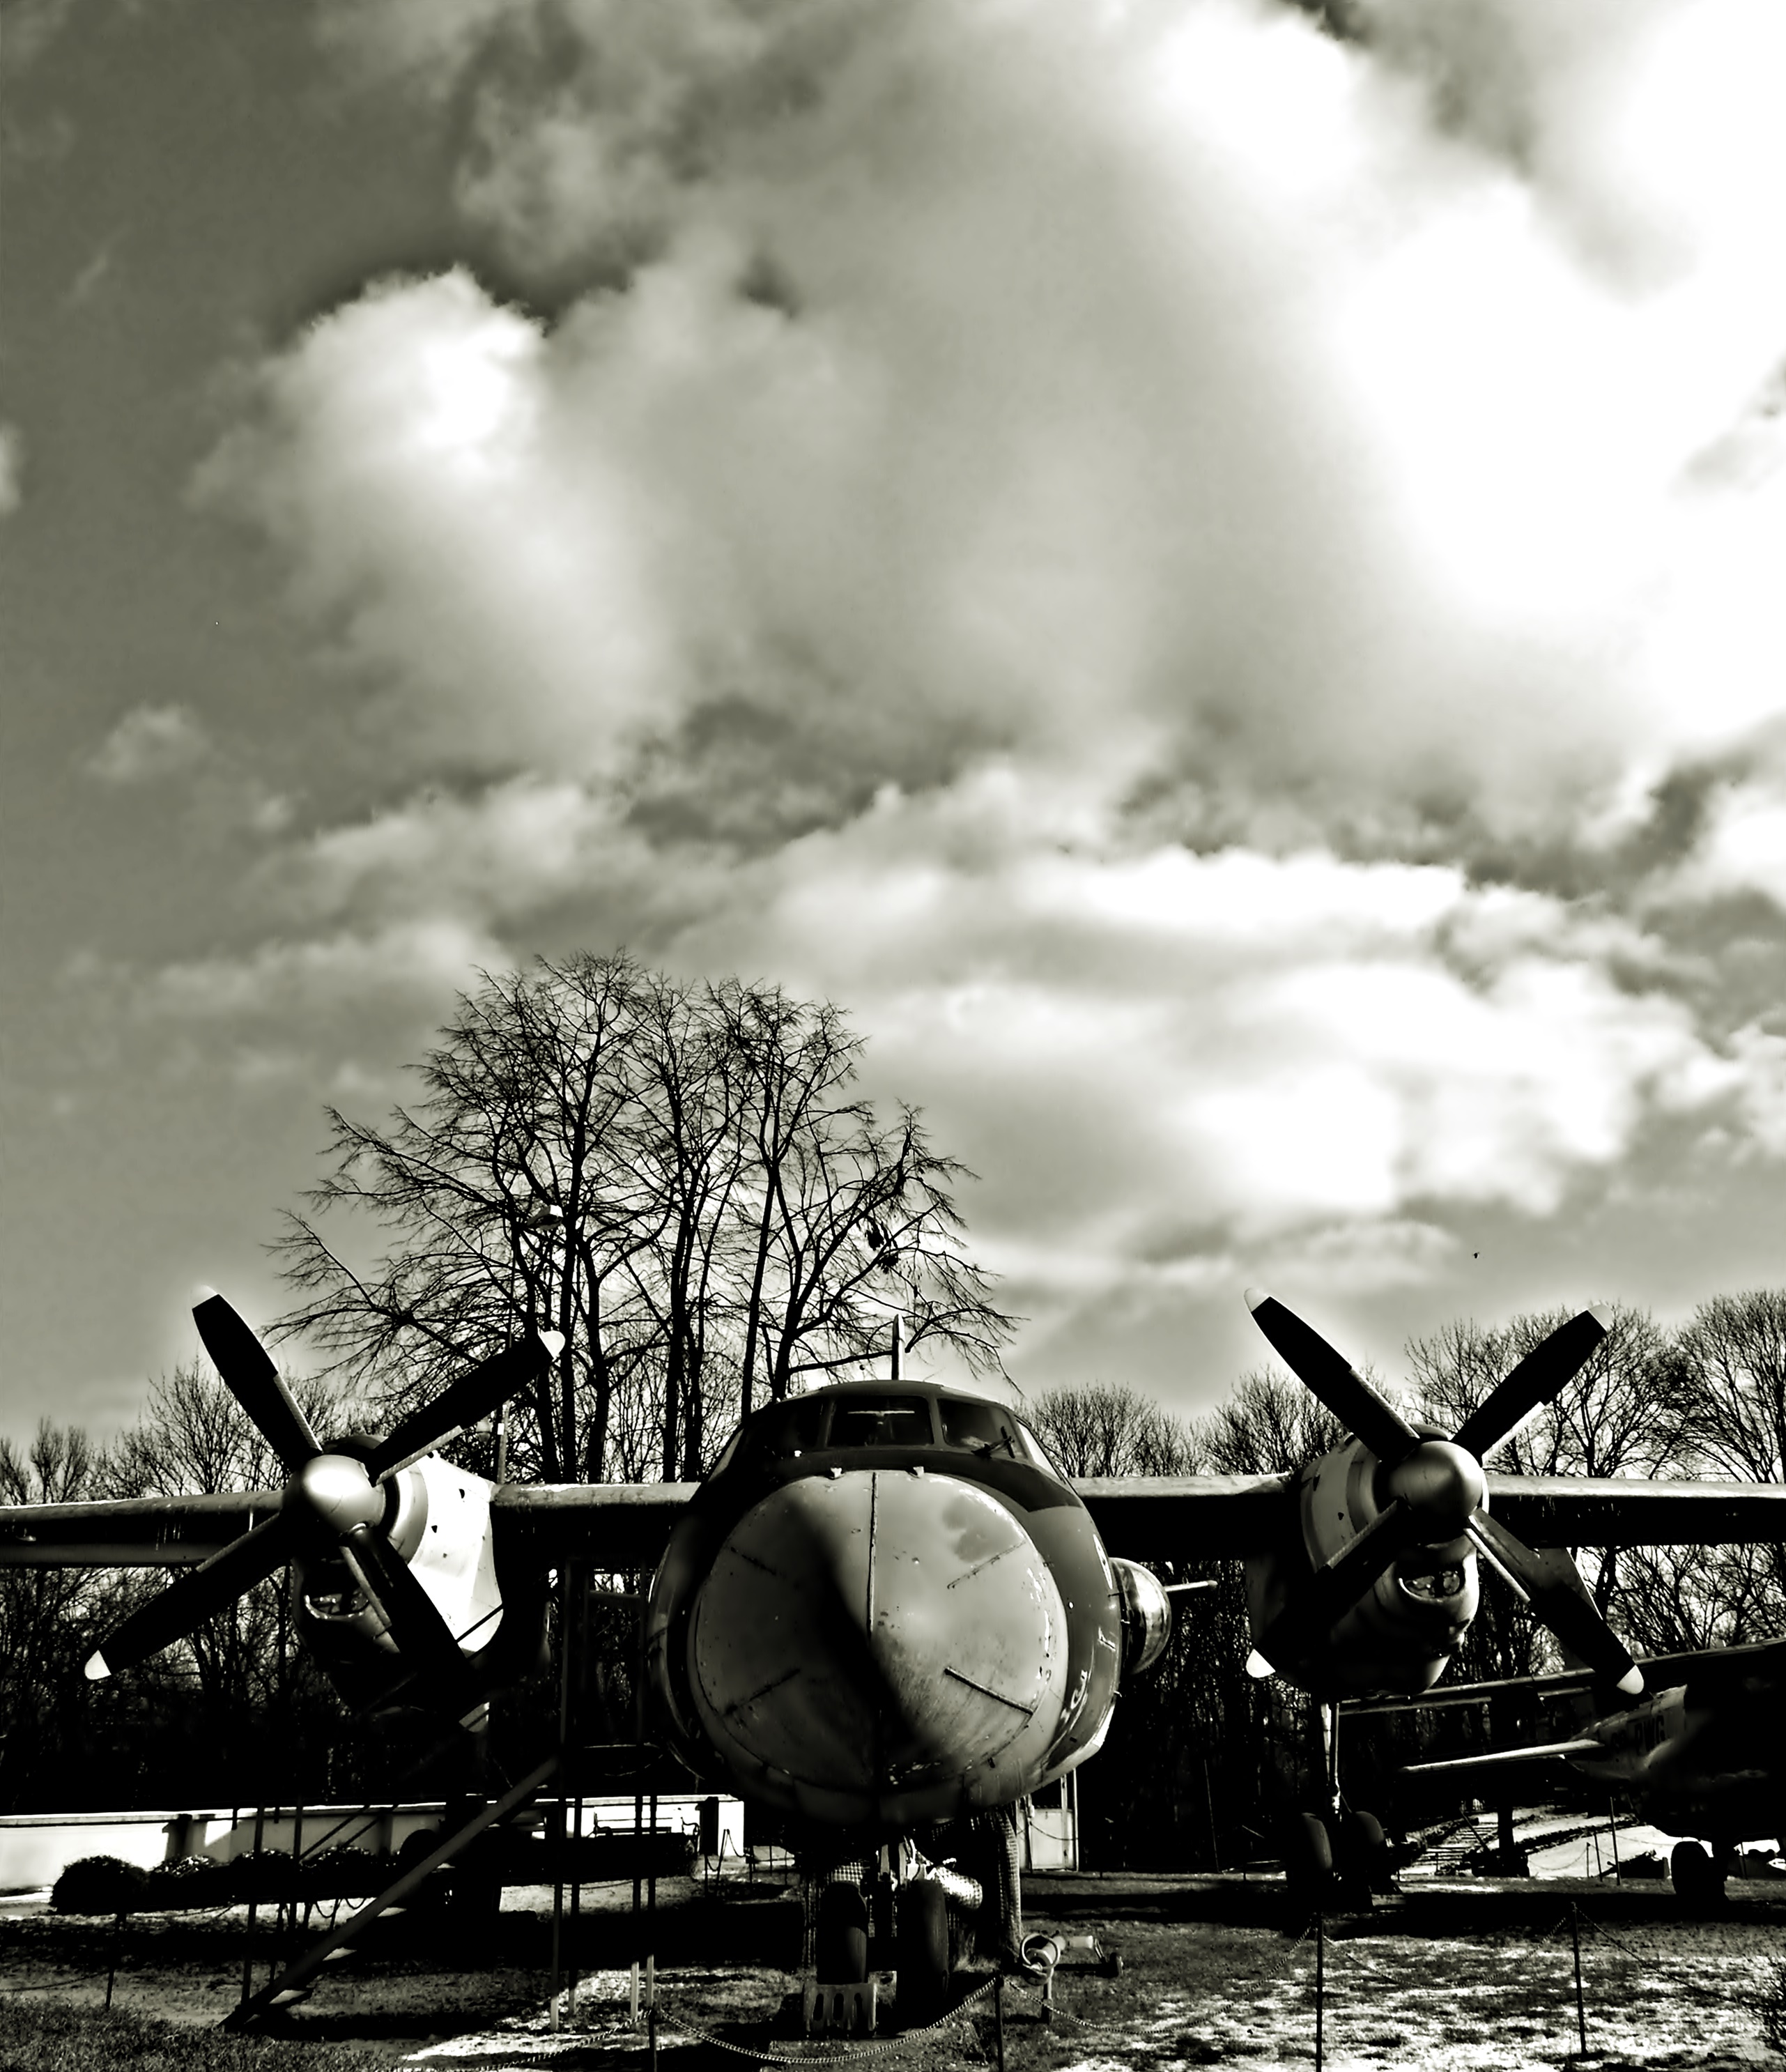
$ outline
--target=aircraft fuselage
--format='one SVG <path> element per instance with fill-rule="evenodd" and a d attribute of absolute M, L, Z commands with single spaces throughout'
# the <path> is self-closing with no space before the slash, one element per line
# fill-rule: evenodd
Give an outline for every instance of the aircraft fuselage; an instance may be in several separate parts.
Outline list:
<path fill-rule="evenodd" d="M 697 1774 L 811 1826 L 897 1832 L 1012 1802 L 1083 1762 L 1106 1733 L 1120 1675 L 1164 1644 L 1166 1604 L 1148 1572 L 1111 1561 L 1083 1505 L 1008 1408 L 930 1385 L 884 1383 L 836 1386 L 771 1408 L 749 1420 L 677 1525 L 652 1587 L 647 1629 L 648 1671 L 676 1753 Z"/>

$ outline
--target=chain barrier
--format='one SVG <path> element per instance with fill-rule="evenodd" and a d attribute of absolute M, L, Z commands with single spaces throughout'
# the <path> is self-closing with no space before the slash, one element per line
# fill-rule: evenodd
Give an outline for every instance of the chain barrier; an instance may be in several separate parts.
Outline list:
<path fill-rule="evenodd" d="M 659 2024 L 756 2062 L 788 2065 L 836 2063 L 892 2055 L 912 2048 L 964 2019 L 973 2008 L 995 1990 L 999 1982 L 996 1975 L 934 2022 L 890 2038 L 870 2038 L 855 2045 L 813 2045 L 799 2049 L 779 2049 L 771 2045 L 745 2046 L 716 2034 L 701 2025 L 667 2012 L 660 2001 L 656 2010 Z"/>

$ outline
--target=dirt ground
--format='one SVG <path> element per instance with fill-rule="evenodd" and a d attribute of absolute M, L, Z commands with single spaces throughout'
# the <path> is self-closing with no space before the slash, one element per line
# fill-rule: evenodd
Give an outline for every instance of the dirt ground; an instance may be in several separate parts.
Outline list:
<path fill-rule="evenodd" d="M 1026 1888 L 1026 1927 L 1095 1935 L 1123 1959 L 1119 1977 L 1098 1976 L 1088 1955 L 1071 1954 L 1059 1975 L 1052 2021 L 1035 1992 L 1006 1988 L 1005 2061 L 1009 2072 L 1168 2072 L 1205 2064 L 1263 2068 L 1314 2062 L 1317 1962 L 1322 1971 L 1324 2062 L 1347 2072 L 1436 2065 L 1466 2072 L 1539 2066 L 1709 2072 L 1773 2062 L 1747 1997 L 1786 1951 L 1786 1884 L 1739 1885 L 1718 1914 L 1691 1920 L 1668 1889 L 1579 1881 L 1422 1882 L 1373 1911 L 1328 1922 L 1321 1942 L 1287 1928 L 1275 1881 L 1115 1876 L 1034 1877 Z M 552 2033 L 545 2003 L 551 1954 L 550 1893 L 510 1893 L 502 1916 L 466 1934 L 441 1917 L 418 1911 L 378 1925 L 363 1950 L 327 1968 L 310 2000 L 280 2020 L 283 2034 L 363 2046 L 372 2060 L 424 2067 L 599 2065 L 608 2072 L 647 2063 L 642 2038 L 625 2031 L 629 1888 L 605 1886 L 587 1894 L 577 1951 L 583 1980 L 576 2020 Z M 679 1880 L 662 1888 L 658 1930 L 663 2059 L 678 2072 L 760 2062 L 761 2049 L 794 2053 L 797 1909 L 772 1890 L 729 1885 L 712 1895 Z M 214 2025 L 235 2002 L 241 1985 L 247 1921 L 235 1913 L 133 1919 L 117 1941 L 117 2004 L 183 2022 Z M 104 1997 L 110 1929 L 101 1922 L 59 1919 L 38 1903 L 0 1902 L 0 1990 L 96 2005 Z M 921 2066 L 991 2064 L 997 2049 L 988 1996 L 964 2020 L 887 2061 Z M 1577 1913 L 1588 2054 L 1579 2058 L 1570 1908 Z M 273 1934 L 261 1922 L 255 1980 L 265 1980 Z M 725 2038 L 731 2052 L 700 2040 L 696 2028 Z"/>

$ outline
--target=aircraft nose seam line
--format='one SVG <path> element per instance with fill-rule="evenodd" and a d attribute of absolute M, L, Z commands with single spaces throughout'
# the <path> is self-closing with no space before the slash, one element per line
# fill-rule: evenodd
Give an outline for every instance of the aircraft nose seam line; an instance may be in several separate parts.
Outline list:
<path fill-rule="evenodd" d="M 950 1580 L 945 1587 L 951 1591 L 959 1584 L 968 1581 L 996 1562 L 1022 1550 L 1016 1544 L 1003 1547 Z"/>
<path fill-rule="evenodd" d="M 872 1635 L 875 1615 L 875 1584 L 879 1473 L 872 1470 L 870 1475 L 870 1499 L 868 1531 L 865 1633 Z"/>
<path fill-rule="evenodd" d="M 748 1696 L 733 1701 L 724 1708 L 725 1713 L 731 1714 L 740 1713 L 789 1681 L 799 1673 L 799 1664 L 787 1669 Z"/>
<path fill-rule="evenodd" d="M 945 1665 L 943 1674 L 1028 1717 L 1033 1717 L 1038 1708 L 1037 1704 L 1026 1704 L 967 1675 L 950 1665 Z"/>

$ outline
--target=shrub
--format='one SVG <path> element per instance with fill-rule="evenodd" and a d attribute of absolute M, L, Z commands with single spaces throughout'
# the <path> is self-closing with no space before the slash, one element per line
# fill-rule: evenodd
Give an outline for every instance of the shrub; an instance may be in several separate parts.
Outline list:
<path fill-rule="evenodd" d="M 55 1912 L 73 1914 L 120 1916 L 133 1912 L 144 1903 L 150 1881 L 146 1871 L 116 1856 L 101 1855 L 78 1860 L 64 1868 L 52 1890 L 50 1905 Z"/>
<path fill-rule="evenodd" d="M 169 1910 L 228 1905 L 234 1895 L 230 1865 L 196 1854 L 155 1867 L 148 1875 L 148 1903 Z"/>

